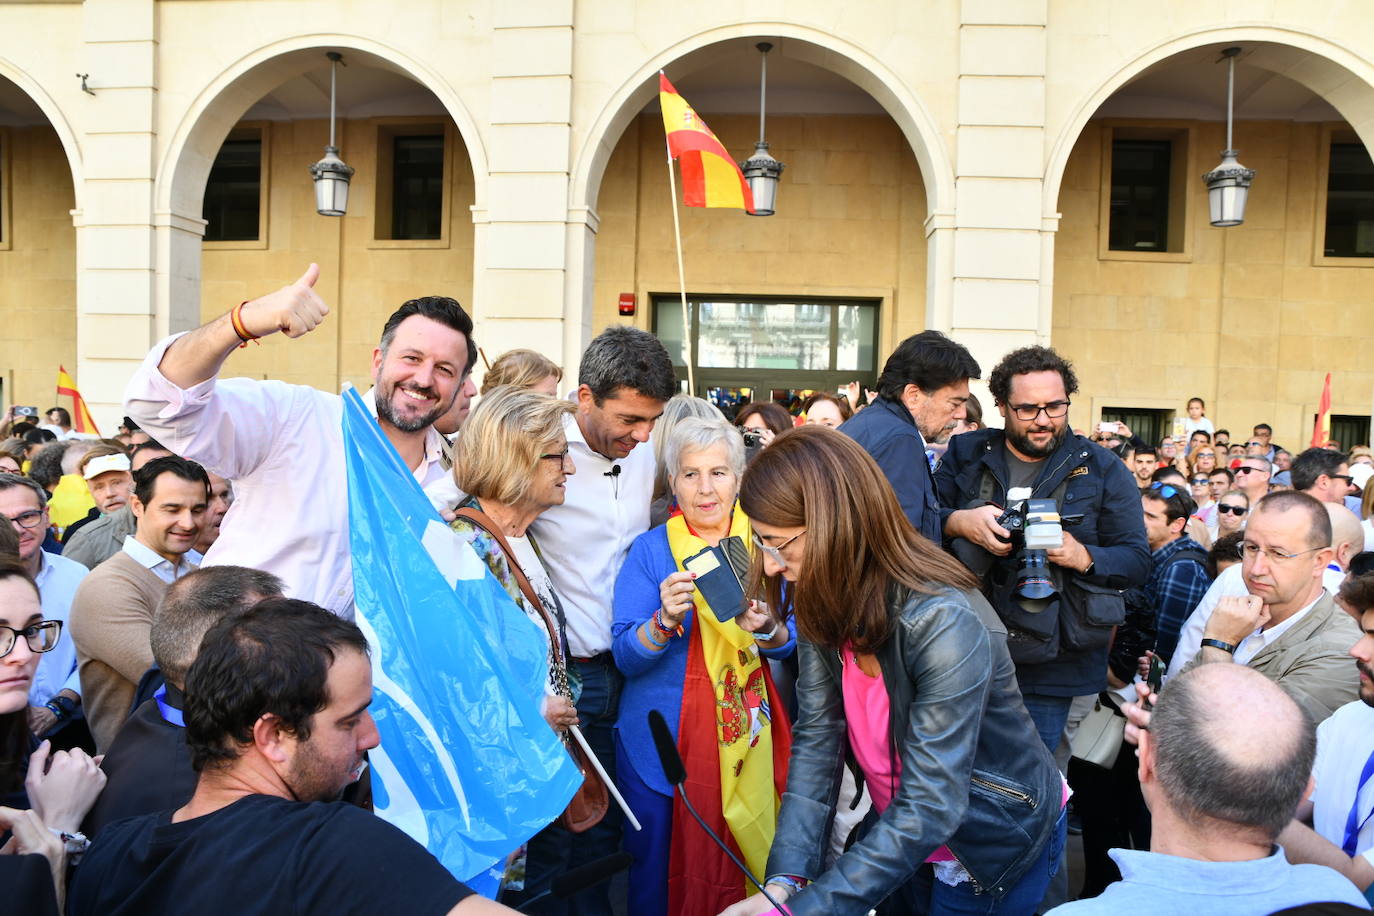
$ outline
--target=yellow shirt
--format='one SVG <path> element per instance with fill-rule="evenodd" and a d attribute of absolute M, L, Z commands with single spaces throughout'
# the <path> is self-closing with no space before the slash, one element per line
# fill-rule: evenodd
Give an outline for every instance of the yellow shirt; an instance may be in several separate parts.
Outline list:
<path fill-rule="evenodd" d="M 49 516 L 51 524 L 62 529 L 84 518 L 95 505 L 85 479 L 79 474 L 68 474 L 61 477 L 49 501 Z"/>

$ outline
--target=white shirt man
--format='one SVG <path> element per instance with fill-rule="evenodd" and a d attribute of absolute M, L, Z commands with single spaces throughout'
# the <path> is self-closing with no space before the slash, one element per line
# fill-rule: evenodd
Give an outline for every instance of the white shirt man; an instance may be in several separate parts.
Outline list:
<path fill-rule="evenodd" d="M 319 270 L 313 265 L 297 283 L 252 301 L 188 334 L 171 336 L 154 347 L 124 393 L 126 413 L 161 443 L 235 483 L 235 505 L 205 557 L 206 565 L 231 564 L 266 570 L 282 578 L 291 597 L 309 600 L 351 619 L 354 611 L 345 461 L 342 450 L 342 398 L 310 387 L 271 381 L 217 378 L 224 361 L 242 341 L 281 331 L 296 338 L 315 328 L 329 311 L 312 289 Z M 371 362 L 380 426 L 423 488 L 445 479 L 440 438 L 432 424 L 460 397 L 470 397 L 471 321 L 453 299 L 430 297 L 405 303 L 389 320 Z"/>

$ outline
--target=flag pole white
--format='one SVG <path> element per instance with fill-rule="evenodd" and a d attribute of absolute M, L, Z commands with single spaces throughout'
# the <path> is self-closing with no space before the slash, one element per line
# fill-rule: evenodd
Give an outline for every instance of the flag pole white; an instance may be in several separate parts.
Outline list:
<path fill-rule="evenodd" d="M 587 758 L 630 823 L 636 831 L 642 830 L 642 826 L 605 770 L 578 727 L 574 725 L 569 727 L 569 731 L 585 753 Z"/>
<path fill-rule="evenodd" d="M 673 158 L 665 129 L 665 147 L 673 209 L 673 218 L 683 326 L 683 356 L 688 375 L 688 395 L 697 396 L 694 381 L 693 357 L 691 339 L 690 313 L 686 297 L 685 276 L 679 214 L 679 204 L 677 194 Z M 659 75 L 664 75 L 662 70 Z"/>

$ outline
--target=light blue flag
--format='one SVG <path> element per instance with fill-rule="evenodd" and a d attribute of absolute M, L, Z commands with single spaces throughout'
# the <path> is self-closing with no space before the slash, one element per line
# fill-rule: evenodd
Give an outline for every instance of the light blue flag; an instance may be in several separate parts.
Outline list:
<path fill-rule="evenodd" d="M 472 549 L 442 521 L 353 388 L 344 390 L 343 432 L 347 463 L 352 559 L 358 623 L 371 644 L 375 699 L 371 708 L 382 742 L 370 755 L 375 812 L 425 846 L 458 878 L 493 897 L 502 860 L 562 812 L 583 779 L 565 749 L 538 711 L 547 675 L 547 637 L 514 603 Z"/>

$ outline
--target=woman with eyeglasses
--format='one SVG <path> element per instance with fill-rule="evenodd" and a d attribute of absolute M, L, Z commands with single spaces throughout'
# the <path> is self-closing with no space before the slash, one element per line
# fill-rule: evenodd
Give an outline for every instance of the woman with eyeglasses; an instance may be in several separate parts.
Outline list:
<path fill-rule="evenodd" d="M 6 851 L 17 855 L 0 855 L 0 897 L 11 902 L 13 913 L 56 914 L 61 910 L 69 855 L 84 851 L 85 839 L 80 833 L 80 824 L 106 782 L 95 761 L 81 749 L 51 753 L 47 741 L 36 746 L 28 728 L 29 693 L 41 655 L 55 647 L 62 634 L 62 622 L 43 620 L 38 589 L 17 557 L 17 546 L 9 520 L 0 515 L 0 526 L 9 536 L 13 551 L 0 547 L 0 619 L 0 831 L 14 834 Z"/>
<path fill-rule="evenodd" d="M 1216 506 L 1218 538 L 1237 533 L 1243 531 L 1250 504 L 1249 498 L 1242 492 L 1238 490 L 1232 490 L 1223 495 Z"/>
<path fill-rule="evenodd" d="M 1206 476 L 1217 468 L 1217 453 L 1216 448 L 1210 445 L 1203 445 L 1196 449 L 1189 457 L 1190 474 L 1194 476 L 1200 475 Z"/>
<path fill-rule="evenodd" d="M 529 526 L 542 512 L 565 501 L 565 480 L 576 471 L 564 435 L 564 418 L 573 411 L 573 404 L 527 388 L 505 385 L 488 390 L 464 424 L 463 434 L 455 443 L 453 473 L 456 486 L 467 495 L 450 524 L 453 530 L 469 543 L 513 601 L 516 609 L 536 625 L 548 643 L 547 674 L 540 708 L 547 723 L 568 743 L 567 728 L 578 721 L 575 706 L 579 685 L 570 684 L 565 614 Z M 546 885 L 567 861 L 574 835 L 552 824 L 530 840 L 526 848 L 524 890 L 532 894 L 535 885 Z"/>
<path fill-rule="evenodd" d="M 549 725 L 560 733 L 578 720 L 566 676 L 565 623 L 562 608 L 528 527 L 540 514 L 565 500 L 565 481 L 575 470 L 563 431 L 563 417 L 573 411 L 573 404 L 529 389 L 501 385 L 485 394 L 465 423 L 464 432 L 455 447 L 453 473 L 458 487 L 467 495 L 450 527 L 472 546 L 524 615 L 539 627 L 548 643 L 549 676 L 542 712 Z M 534 596 L 526 595 L 525 582 Z"/>
<path fill-rule="evenodd" d="M 804 426 L 777 441 L 752 464 L 743 481 L 740 499 L 764 548 L 756 585 L 771 603 L 795 615 L 800 660 L 799 705 L 787 786 L 766 871 L 767 890 L 794 915 L 881 913 L 1034 913 L 1060 861 L 1065 840 L 1065 784 L 1024 707 L 1005 642 L 1006 631 L 967 569 L 912 529 L 877 464 L 854 440 L 828 429 Z M 837 789 L 846 758 L 855 759 L 875 804 L 850 848 L 825 869 L 818 853 L 835 812 Z M 771 904 L 755 896 L 726 912 L 730 916 L 763 913 Z"/>
<path fill-rule="evenodd" d="M 1193 517 L 1199 519 L 1206 527 L 1210 536 L 1216 527 L 1216 503 L 1211 496 L 1210 479 L 1207 473 L 1195 470 L 1188 478 L 1190 493 L 1196 507 Z"/>
<path fill-rule="evenodd" d="M 747 572 L 751 549 L 750 522 L 736 501 L 745 459 L 742 437 L 726 420 L 691 417 L 678 422 L 667 440 L 664 457 L 678 512 L 664 524 L 651 529 L 634 541 L 615 584 L 612 652 L 625 679 L 616 729 L 618 785 L 644 827 L 627 846 L 634 858 L 629 875 L 629 911 L 637 916 L 711 916 L 747 895 L 745 880 L 696 824 L 678 814 L 646 721 L 650 711 L 657 710 L 668 724 L 691 778 L 686 787 L 693 802 L 717 833 L 736 847 L 751 871 L 762 873 L 774 828 L 790 742 L 790 730 L 766 660 L 783 658 L 794 650 L 793 629 L 756 602 L 746 604 L 739 586 L 717 590 L 715 575 L 698 589 L 694 579 L 715 573 L 733 577 Z M 792 435 L 778 437 L 764 454 Z"/>

